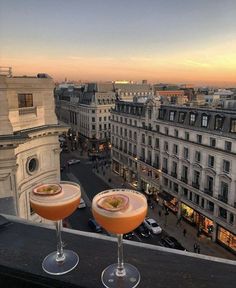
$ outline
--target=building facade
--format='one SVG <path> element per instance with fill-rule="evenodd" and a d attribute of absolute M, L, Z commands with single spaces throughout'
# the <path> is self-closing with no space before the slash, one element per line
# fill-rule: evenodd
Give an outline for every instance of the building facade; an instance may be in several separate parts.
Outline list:
<path fill-rule="evenodd" d="M 161 105 L 158 98 L 149 98 L 146 103 L 117 102 L 111 116 L 112 162 L 112 169 L 136 188 L 163 200 L 163 204 L 175 213 L 196 227 L 196 232 L 205 234 L 236 253 L 236 149 L 236 112 L 227 110 L 199 109 L 187 107 Z"/>
<path fill-rule="evenodd" d="M 53 80 L 49 76 L 39 73 L 37 77 L 15 77 L 4 75 L 0 76 L 0 96 L 1 100 L 0 113 L 1 122 L 0 123 L 0 208 L 3 213 L 17 215 L 24 218 L 35 220 L 37 217 L 30 208 L 29 201 L 29 192 L 32 191 L 32 187 L 40 183 L 60 181 L 60 151 L 58 135 L 67 129 L 59 125 L 54 111 L 55 109 L 53 92 L 54 86 Z"/>

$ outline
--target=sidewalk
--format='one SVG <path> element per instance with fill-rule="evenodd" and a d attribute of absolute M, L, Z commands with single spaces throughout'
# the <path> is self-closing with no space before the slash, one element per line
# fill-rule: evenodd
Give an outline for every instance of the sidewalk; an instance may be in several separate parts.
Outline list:
<path fill-rule="evenodd" d="M 183 220 L 182 220 L 180 224 L 176 225 L 177 221 L 177 217 L 170 211 L 168 216 L 165 216 L 160 205 L 155 204 L 154 210 L 149 208 L 148 216 L 155 219 L 160 225 L 169 235 L 175 237 L 189 252 L 194 252 L 193 246 L 195 242 L 200 245 L 200 253 L 206 255 L 233 260 L 236 260 L 236 256 L 231 253 L 222 247 L 218 244 L 213 242 L 204 235 L 197 237 L 197 230 L 189 224 Z M 105 182 L 112 188 L 128 188 L 133 189 L 135 188 L 126 182 L 124 183 L 122 178 L 118 175 L 112 172 L 109 166 L 101 166 L 97 169 L 93 169 L 93 172 Z M 186 235 L 184 238 L 183 231 L 186 228 Z M 159 216 L 159 211 L 161 211 L 162 217 Z"/>

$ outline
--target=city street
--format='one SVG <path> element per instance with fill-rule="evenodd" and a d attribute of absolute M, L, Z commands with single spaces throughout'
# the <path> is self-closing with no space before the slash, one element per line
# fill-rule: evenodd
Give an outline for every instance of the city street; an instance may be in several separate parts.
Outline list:
<path fill-rule="evenodd" d="M 111 188 L 103 180 L 94 173 L 93 169 L 94 165 L 92 161 L 88 161 L 87 157 L 81 157 L 77 151 L 73 151 L 69 153 L 61 153 L 61 167 L 65 166 L 64 170 L 61 173 L 61 179 L 65 181 L 71 181 L 79 183 L 81 185 L 82 193 L 82 197 L 86 203 L 87 207 L 86 208 L 78 209 L 66 220 L 67 224 L 70 228 L 75 229 L 91 232 L 93 232 L 88 225 L 88 219 L 92 218 L 91 207 L 91 202 L 94 196 L 98 193 L 102 191 Z M 135 232 L 132 241 L 136 241 L 156 245 L 160 245 L 160 239 L 167 234 L 164 231 L 159 235 L 155 235 L 151 234 L 149 238 L 144 238 L 139 235 Z M 80 163 L 78 163 L 68 166 L 67 161 L 71 159 L 80 159 Z M 105 173 L 108 168 L 104 168 Z M 103 233 L 107 234 L 105 230 Z"/>

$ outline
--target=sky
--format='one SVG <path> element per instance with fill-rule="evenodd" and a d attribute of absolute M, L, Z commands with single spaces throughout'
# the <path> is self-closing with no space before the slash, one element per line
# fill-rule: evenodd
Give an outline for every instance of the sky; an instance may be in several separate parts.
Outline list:
<path fill-rule="evenodd" d="M 55 81 L 69 80 L 96 81 L 127 80 L 140 81 L 146 78 L 149 82 L 186 83 L 200 85 L 236 86 L 236 0 L 110 0 L 0 0 L 0 66 L 12 66 L 14 75 L 34 75 L 38 73 L 46 73 L 52 76 Z"/>

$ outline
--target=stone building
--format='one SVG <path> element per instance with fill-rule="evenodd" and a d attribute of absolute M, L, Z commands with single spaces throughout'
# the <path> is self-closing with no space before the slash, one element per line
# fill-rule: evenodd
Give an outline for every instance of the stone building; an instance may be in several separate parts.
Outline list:
<path fill-rule="evenodd" d="M 119 101 L 111 113 L 112 165 L 112 169 L 136 188 L 148 194 L 152 194 L 179 217 L 182 217 L 196 227 L 196 232 L 202 233 L 236 253 L 236 145 L 236 111 L 225 110 L 196 108 L 167 105 L 161 105 L 159 99 L 150 97 L 146 103 L 139 103 Z"/>
<path fill-rule="evenodd" d="M 59 125 L 54 110 L 55 110 L 53 93 L 54 85 L 52 78 L 45 74 L 39 74 L 35 77 L 13 77 L 10 75 L 0 75 L 0 98 L 1 100 L 0 113 L 0 208 L 1 212 L 8 214 L 14 214 L 27 219 L 34 219 L 36 216 L 30 208 L 29 201 L 29 193 L 32 189 L 32 187 L 40 183 L 60 181 L 60 150 L 58 138 L 59 134 L 67 129 Z"/>

